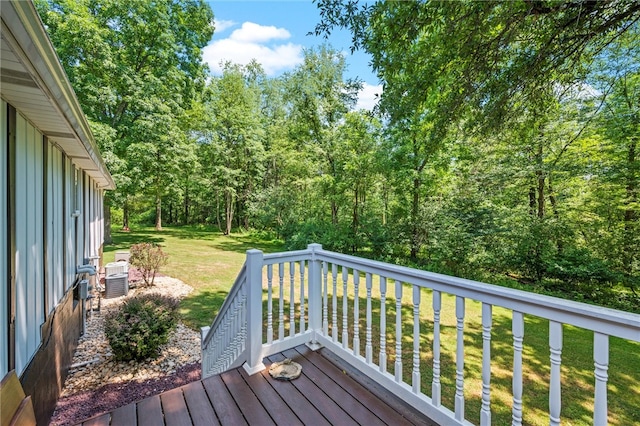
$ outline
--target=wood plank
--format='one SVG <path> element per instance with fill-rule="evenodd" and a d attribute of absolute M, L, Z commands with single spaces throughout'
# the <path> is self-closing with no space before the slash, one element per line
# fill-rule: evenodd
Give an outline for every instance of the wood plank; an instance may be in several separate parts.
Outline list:
<path fill-rule="evenodd" d="M 205 379 L 202 382 L 215 411 L 221 424 L 226 425 L 238 425 L 242 424 L 246 425 L 247 423 L 222 379 L 218 374 Z"/>
<path fill-rule="evenodd" d="M 191 426 L 192 424 L 187 406 L 185 402 L 181 388 L 176 388 L 165 392 L 160 395 L 161 402 L 165 423 L 168 426 Z"/>
<path fill-rule="evenodd" d="M 136 403 L 130 403 L 130 404 L 120 407 L 115 410 L 111 413 L 111 424 L 115 426 L 116 425 L 129 425 L 134 426 L 137 424 L 136 413 Z"/>
<path fill-rule="evenodd" d="M 239 368 L 238 370 L 244 379 L 251 388 L 257 397 L 268 412 L 276 424 L 292 426 L 297 425 L 304 425 L 288 405 L 286 400 L 281 397 L 267 381 L 267 379 L 261 374 L 249 375 L 244 368 Z"/>
<path fill-rule="evenodd" d="M 82 426 L 109 426 L 111 417 L 110 413 L 106 413 L 99 416 L 91 418 L 87 420 L 82 423 Z M 115 426 L 119 424 L 113 423 L 114 426 Z"/>
<path fill-rule="evenodd" d="M 345 426 L 358 424 L 345 411 L 330 398 L 326 397 L 323 390 L 316 385 L 304 372 L 304 367 L 302 373 L 297 379 L 291 381 L 290 383 L 298 389 L 302 395 L 310 397 L 310 401 L 327 420 L 331 424 Z M 269 358 L 272 363 L 286 359 L 282 354 L 277 354 Z M 298 354 L 291 359 L 297 362 L 303 356 Z"/>
<path fill-rule="evenodd" d="M 238 405 L 248 423 L 252 425 L 258 424 L 263 425 L 275 425 L 275 424 L 261 403 L 246 383 L 237 369 L 221 373 L 221 378 L 225 383 L 231 394 Z"/>
<path fill-rule="evenodd" d="M 369 408 L 369 404 L 376 403 L 370 398 L 365 398 L 359 394 L 360 398 L 356 398 L 340 386 L 341 385 L 327 375 L 326 371 L 318 368 L 310 361 L 299 352 L 294 349 L 283 352 L 283 355 L 289 358 L 296 357 L 298 362 L 302 365 L 304 374 L 327 394 L 327 396 L 333 400 L 359 424 L 376 425 L 380 425 L 389 424 L 383 421 L 373 412 Z M 324 367 L 338 371 L 337 367 L 332 366 L 332 368 Z M 393 423 L 397 425 L 402 423 Z"/>
<path fill-rule="evenodd" d="M 270 359 L 265 359 L 264 362 L 267 368 L 260 373 L 276 392 L 287 404 L 298 418 L 305 424 L 317 426 L 324 425 L 330 426 L 331 425 L 323 416 L 295 386 L 290 382 L 272 379 L 268 372 L 268 369 L 271 363 Z"/>
<path fill-rule="evenodd" d="M 220 424 L 218 420 L 212 405 L 208 398 L 201 381 L 197 381 L 188 384 L 182 387 L 185 400 L 190 413 L 191 413 L 191 419 L 194 426 L 217 426 Z"/>
<path fill-rule="evenodd" d="M 163 415 L 161 406 L 160 395 L 154 395 L 137 403 L 137 420 L 139 426 L 164 426 Z"/>
<path fill-rule="evenodd" d="M 314 365 L 342 386 L 346 391 L 357 399 L 362 401 L 366 398 L 373 398 L 367 404 L 368 408 L 374 412 L 383 422 L 390 424 L 411 424 L 436 425 L 429 418 L 394 395 L 353 367 L 340 360 L 337 356 L 327 359 L 324 349 L 317 352 L 312 351 L 302 344 L 295 349 L 312 361 Z"/>

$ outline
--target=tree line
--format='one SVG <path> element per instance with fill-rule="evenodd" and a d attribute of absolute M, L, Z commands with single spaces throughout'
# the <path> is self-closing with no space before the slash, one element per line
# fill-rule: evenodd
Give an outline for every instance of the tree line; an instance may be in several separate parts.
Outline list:
<path fill-rule="evenodd" d="M 148 2 L 103 0 L 37 0 L 37 5 L 119 188 L 107 196 L 115 219 L 128 228 L 131 218 L 152 221 L 159 230 L 163 224 L 210 224 L 226 234 L 242 229 L 267 232 L 284 240 L 289 248 L 300 248 L 311 242 L 321 242 L 325 248 L 477 279 L 485 279 L 638 311 L 640 276 L 640 152 L 640 50 L 638 32 L 640 8 L 637 2 L 378 2 L 362 5 L 355 1 L 317 1 L 322 22 L 314 30 L 320 35 L 342 26 L 352 31 L 354 47 L 371 53 L 373 66 L 385 89 L 375 111 L 354 111 L 360 82 L 347 79 L 345 57 L 328 45 L 307 49 L 302 64 L 281 76 L 267 77 L 259 64 L 224 64 L 222 76 L 210 76 L 200 57 L 213 32 L 213 12 L 202 0 Z"/>

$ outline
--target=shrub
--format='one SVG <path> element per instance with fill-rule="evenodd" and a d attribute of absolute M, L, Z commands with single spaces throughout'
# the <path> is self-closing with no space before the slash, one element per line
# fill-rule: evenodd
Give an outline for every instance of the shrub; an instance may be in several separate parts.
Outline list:
<path fill-rule="evenodd" d="M 120 361 L 141 360 L 151 357 L 157 357 L 160 346 L 168 341 L 169 332 L 176 326 L 178 318 L 178 299 L 158 294 L 144 294 L 126 300 L 120 309 L 105 315 L 105 333 L 116 359 Z"/>
<path fill-rule="evenodd" d="M 139 269 L 143 277 L 145 286 L 152 286 L 154 283 L 155 277 L 160 267 L 166 265 L 168 260 L 168 257 L 159 246 L 149 243 L 141 243 L 131 246 L 129 263 Z"/>

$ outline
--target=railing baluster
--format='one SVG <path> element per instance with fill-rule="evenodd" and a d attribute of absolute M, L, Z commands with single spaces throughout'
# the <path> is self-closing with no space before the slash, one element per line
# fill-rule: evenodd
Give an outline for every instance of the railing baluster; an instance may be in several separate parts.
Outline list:
<path fill-rule="evenodd" d="M 562 323 L 554 321 L 549 321 L 549 335 L 550 357 L 551 368 L 550 375 L 549 408 L 549 413 L 550 425 L 560 425 L 561 401 L 561 365 L 562 343 Z"/>
<path fill-rule="evenodd" d="M 595 369 L 594 373 L 595 377 L 594 412 L 594 425 L 599 426 L 608 424 L 608 413 L 607 390 L 609 355 L 609 336 L 598 332 L 594 332 L 594 361 Z"/>
<path fill-rule="evenodd" d="M 401 348 L 402 340 L 402 304 L 401 306 L 402 298 L 402 283 L 396 279 L 395 281 L 396 320 L 395 347 L 395 361 L 394 370 L 396 382 L 400 383 L 402 380 L 402 346 Z"/>
<path fill-rule="evenodd" d="M 441 403 L 441 393 L 440 370 L 440 322 L 441 300 L 441 292 L 437 290 L 433 290 L 432 298 L 433 296 L 432 304 L 434 312 L 434 328 L 433 351 L 433 368 L 432 391 L 432 402 L 437 408 Z"/>
<path fill-rule="evenodd" d="M 338 303 L 337 296 L 337 264 L 332 262 L 332 271 L 333 291 L 332 300 L 333 304 L 332 309 L 332 338 L 334 343 L 338 343 L 338 335 L 339 331 L 338 320 L 338 314 L 337 307 Z"/>
<path fill-rule="evenodd" d="M 380 372 L 385 373 L 387 370 L 386 338 L 386 303 L 387 281 L 386 277 L 380 276 L 380 291 L 381 295 L 380 304 L 380 343 L 379 362 L 379 366 Z"/>
<path fill-rule="evenodd" d="M 279 303 L 278 324 L 279 328 L 278 337 L 279 341 L 284 339 L 284 266 L 283 262 L 278 264 L 279 274 Z"/>
<path fill-rule="evenodd" d="M 270 263 L 267 267 L 268 289 L 268 296 L 267 319 L 267 343 L 270 344 L 273 342 L 273 313 L 272 290 L 273 266 Z"/>
<path fill-rule="evenodd" d="M 305 282 L 304 278 L 305 274 L 305 261 L 301 260 L 299 265 L 300 267 L 300 304 L 299 308 L 300 316 L 300 333 L 304 333 L 306 328 L 305 325 L 305 310 L 306 306 L 305 301 Z"/>
<path fill-rule="evenodd" d="M 465 403 L 464 396 L 464 328 L 465 306 L 465 298 L 460 296 L 456 296 L 456 314 L 457 322 L 456 326 L 457 332 L 456 355 L 456 379 L 455 402 L 455 417 L 459 422 L 464 420 Z"/>
<path fill-rule="evenodd" d="M 290 324 L 290 328 L 289 335 L 294 337 L 296 328 L 295 323 L 295 293 L 294 282 L 295 266 L 295 262 L 289 262 L 290 284 L 290 293 L 289 297 L 290 305 L 290 316 L 289 320 Z"/>
<path fill-rule="evenodd" d="M 344 265 L 342 268 L 343 292 L 343 313 L 342 311 L 343 319 L 342 344 L 344 349 L 348 349 L 348 295 L 347 291 L 348 269 Z"/>
<path fill-rule="evenodd" d="M 413 319 L 414 323 L 413 332 L 413 357 L 412 380 L 412 389 L 414 393 L 420 393 L 420 335 L 421 337 L 420 328 L 420 314 L 419 312 L 421 297 L 420 287 L 414 284 L 413 289 Z"/>
<path fill-rule="evenodd" d="M 242 291 L 241 294 L 242 295 L 238 304 L 239 314 L 238 320 L 240 325 L 238 333 L 237 333 L 240 337 L 235 337 L 235 344 L 236 353 L 234 357 L 235 358 L 241 354 L 245 349 L 247 333 L 248 333 L 247 326 L 248 326 L 247 319 L 247 295 L 246 291 Z M 229 360 L 230 364 L 234 360 Z"/>
<path fill-rule="evenodd" d="M 482 369 L 482 397 L 480 421 L 481 425 L 491 425 L 490 396 L 491 362 L 491 339 L 492 317 L 492 305 L 484 303 L 482 305 L 482 332 L 483 346 Z"/>
<path fill-rule="evenodd" d="M 513 393 L 512 418 L 512 426 L 518 426 L 522 424 L 522 403 L 523 387 L 522 364 L 523 341 L 524 335 L 524 316 L 521 312 L 513 311 L 512 314 L 512 323 L 513 345 L 514 350 L 513 361 L 512 391 Z"/>
<path fill-rule="evenodd" d="M 360 355 L 359 325 L 359 270 L 353 270 L 354 290 L 354 328 L 353 349 L 353 353 L 356 357 Z"/>
<path fill-rule="evenodd" d="M 372 364 L 372 353 L 373 349 L 372 344 L 371 328 L 372 316 L 372 304 L 371 300 L 372 292 L 372 278 L 371 273 L 366 272 L 366 292 L 367 296 L 366 309 L 366 327 L 365 350 L 365 357 L 368 364 Z"/>
<path fill-rule="evenodd" d="M 323 285 L 323 333 L 326 338 L 328 335 L 328 284 L 327 280 L 328 270 L 328 265 L 326 261 L 322 261 Z"/>

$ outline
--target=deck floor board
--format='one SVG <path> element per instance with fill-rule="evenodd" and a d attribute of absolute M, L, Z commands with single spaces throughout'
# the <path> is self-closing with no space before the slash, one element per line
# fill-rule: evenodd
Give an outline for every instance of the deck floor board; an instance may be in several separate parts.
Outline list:
<path fill-rule="evenodd" d="M 314 352 L 303 345 L 269 357 L 263 361 L 268 368 L 250 377 L 242 367 L 162 393 L 87 420 L 81 425 L 156 425 L 160 426 L 181 425 L 310 425 L 389 425 L 434 424 L 429 419 L 401 401 L 389 404 L 394 399 L 381 394 L 380 388 L 373 392 L 373 386 L 359 383 L 357 372 L 348 372 L 332 358 L 320 351 Z M 291 381 L 274 380 L 267 372 L 270 364 L 289 358 L 302 365 L 301 377 Z"/>

